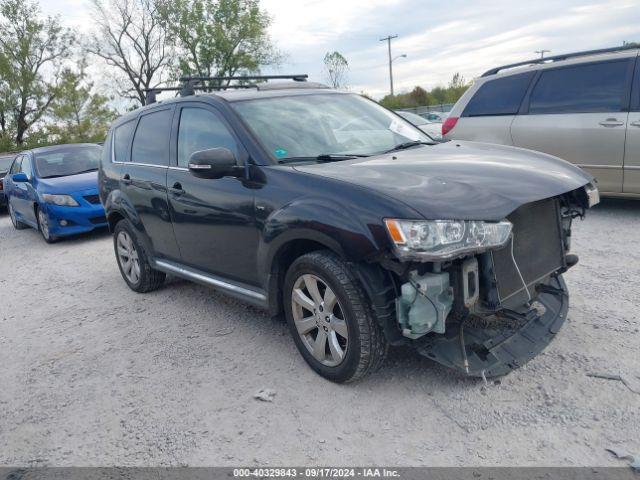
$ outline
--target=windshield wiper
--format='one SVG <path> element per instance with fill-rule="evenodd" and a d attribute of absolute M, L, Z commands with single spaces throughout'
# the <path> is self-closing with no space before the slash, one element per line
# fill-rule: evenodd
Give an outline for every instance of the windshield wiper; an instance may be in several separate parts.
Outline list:
<path fill-rule="evenodd" d="M 402 150 L 416 146 L 423 145 L 433 145 L 437 144 L 435 142 L 413 141 L 408 141 L 410 142 L 405 142 L 397 145 L 390 149 L 382 153 L 389 153 L 397 151 Z"/>
<path fill-rule="evenodd" d="M 284 164 L 307 160 L 309 161 L 330 162 L 346 160 L 357 158 L 367 157 L 370 155 L 360 154 L 321 154 L 316 156 L 309 156 L 291 157 L 285 158 L 278 160 L 278 164 Z"/>

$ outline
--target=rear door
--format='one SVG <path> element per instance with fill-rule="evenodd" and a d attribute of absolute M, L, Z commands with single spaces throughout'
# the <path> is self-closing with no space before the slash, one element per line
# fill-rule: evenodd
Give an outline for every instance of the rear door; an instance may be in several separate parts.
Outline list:
<path fill-rule="evenodd" d="M 631 105 L 628 122 L 626 140 L 624 168 L 623 191 L 625 193 L 640 194 L 640 58 L 636 62 L 635 73 L 633 83 Z"/>
<path fill-rule="evenodd" d="M 633 63 L 629 57 L 604 61 L 578 64 L 541 70 L 520 114 L 514 120 L 511 129 L 514 145 L 554 155 L 582 167 L 595 177 L 602 192 L 622 192 L 624 149 Z"/>
<path fill-rule="evenodd" d="M 137 227 L 149 241 L 156 257 L 174 259 L 179 259 L 179 252 L 175 239 L 168 208 L 166 182 L 170 156 L 170 138 L 174 107 L 167 106 L 147 111 L 138 118 L 130 149 L 130 156 L 120 167 L 120 189 L 137 215 Z M 116 152 L 126 145 L 134 125 L 125 123 L 115 129 L 114 148 Z"/>
<path fill-rule="evenodd" d="M 188 160 L 193 152 L 222 147 L 233 151 L 240 166 L 248 161 L 248 155 L 232 128 L 217 109 L 207 104 L 194 102 L 182 104 L 177 115 L 175 131 L 176 159 L 168 174 L 169 199 L 175 234 L 181 251 L 182 263 L 204 272 L 255 286 L 258 286 L 257 260 L 258 231 L 255 223 L 254 204 L 254 185 L 244 179 L 227 177 L 216 179 L 197 178 L 188 171 Z"/>
<path fill-rule="evenodd" d="M 521 74 L 511 75 L 486 81 L 478 89 L 463 110 L 455 127 L 447 137 L 455 139 L 475 141 L 508 145 L 513 145 L 510 130 L 511 125 L 518 111 L 535 72 L 527 72 Z"/>

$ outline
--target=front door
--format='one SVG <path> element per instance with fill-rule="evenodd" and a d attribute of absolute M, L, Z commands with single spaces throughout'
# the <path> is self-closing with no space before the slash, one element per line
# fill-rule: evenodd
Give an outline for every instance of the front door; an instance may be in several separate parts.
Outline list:
<path fill-rule="evenodd" d="M 31 157 L 25 154 L 16 160 L 16 168 L 14 173 L 24 173 L 30 181 L 26 182 L 12 182 L 11 193 L 11 205 L 18 219 L 33 226 L 37 225 L 34 206 L 36 202 L 36 194 L 32 183 L 34 178 L 34 174 L 32 164 Z"/>
<path fill-rule="evenodd" d="M 168 172 L 167 181 L 170 208 L 175 234 L 184 264 L 201 271 L 248 284 L 258 286 L 256 255 L 258 239 L 254 213 L 254 195 L 250 185 L 242 179 L 227 177 L 219 179 L 204 179 L 193 176 L 188 170 L 188 159 L 193 152 L 220 147 L 228 148 L 234 153 L 240 164 L 246 164 L 248 155 L 228 124 L 216 109 L 206 104 L 194 102 L 180 106 L 177 134 L 172 140 L 177 145 L 174 163 Z"/>
<path fill-rule="evenodd" d="M 527 113 L 516 116 L 512 124 L 511 131 L 514 145 L 548 153 L 580 166 L 593 175 L 598 180 L 598 188 L 603 192 L 622 193 L 624 151 L 630 83 L 633 67 L 633 59 L 623 58 L 604 62 L 582 64 L 542 70 L 530 94 Z"/>

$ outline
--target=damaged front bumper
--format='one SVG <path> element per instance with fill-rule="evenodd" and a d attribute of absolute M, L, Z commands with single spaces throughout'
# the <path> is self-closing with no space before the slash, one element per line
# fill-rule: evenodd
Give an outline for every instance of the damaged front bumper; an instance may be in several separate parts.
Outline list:
<path fill-rule="evenodd" d="M 453 320 L 449 319 L 446 335 L 429 334 L 415 341 L 415 346 L 419 353 L 448 367 L 460 370 L 471 376 L 492 377 L 504 375 L 523 365 L 544 350 L 561 328 L 566 319 L 569 304 L 567 287 L 560 274 L 550 278 L 547 283 L 539 285 L 538 294 L 530 307 L 523 307 L 517 311 L 504 310 L 488 316 L 470 315 Z"/>

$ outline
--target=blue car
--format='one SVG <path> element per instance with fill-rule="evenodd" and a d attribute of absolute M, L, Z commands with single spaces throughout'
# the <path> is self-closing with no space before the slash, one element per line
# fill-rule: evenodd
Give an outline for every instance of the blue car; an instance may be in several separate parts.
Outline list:
<path fill-rule="evenodd" d="M 102 149 L 98 144 L 76 144 L 39 148 L 19 153 L 14 160 L 8 173 L 3 180 L 3 187 L 11 220 L 16 229 L 22 229 L 29 226 L 40 231 L 46 242 L 52 243 L 61 237 L 87 232 L 99 227 L 108 226 L 104 210 L 99 198 L 97 184 L 97 171 Z"/>

